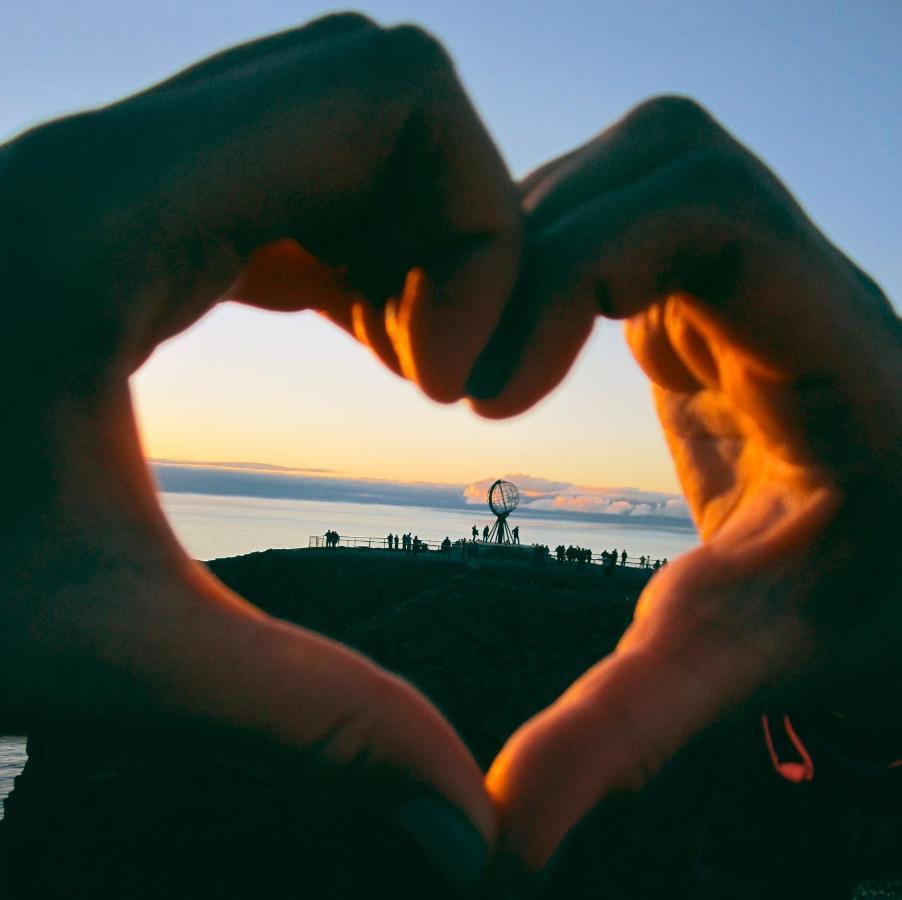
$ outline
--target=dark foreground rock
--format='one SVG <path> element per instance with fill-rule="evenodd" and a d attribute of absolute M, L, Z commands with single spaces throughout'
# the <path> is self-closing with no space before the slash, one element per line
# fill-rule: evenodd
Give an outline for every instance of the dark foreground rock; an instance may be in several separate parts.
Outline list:
<path fill-rule="evenodd" d="M 0 823 L 0 898 L 15 900 L 154 898 L 158 900 L 301 898 L 450 898 L 459 895 L 435 878 L 410 841 L 372 804 L 297 765 L 288 773 L 251 753 L 230 748 L 221 759 L 204 758 L 165 738 L 71 734 L 31 735 L 28 763 L 6 805 L 6 819 Z M 483 765 L 487 765 L 514 727 L 553 699 L 579 673 L 611 649 L 627 623 L 643 577 L 637 572 L 605 577 L 597 569 L 456 561 L 362 551 L 273 551 L 209 564 L 223 581 L 268 611 L 350 643 L 418 685 L 451 719 Z M 584 822 L 569 843 L 544 895 L 557 898 L 655 898 L 705 900 L 848 900 L 863 879 L 902 877 L 902 794 L 852 798 L 789 786 L 772 774 L 753 714 L 722 723 L 693 741 L 641 795 L 609 799 Z"/>

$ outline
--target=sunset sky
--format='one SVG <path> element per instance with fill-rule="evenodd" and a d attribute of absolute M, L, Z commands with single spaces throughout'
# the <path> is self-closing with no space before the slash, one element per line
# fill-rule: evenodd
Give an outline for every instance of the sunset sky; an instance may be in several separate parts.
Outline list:
<path fill-rule="evenodd" d="M 674 91 L 694 96 L 776 170 L 831 239 L 870 272 L 897 303 L 902 293 L 902 7 L 896 0 L 860 2 L 645 2 L 468 0 L 421 2 L 386 0 L 355 5 L 383 22 L 418 21 L 443 39 L 513 171 L 518 176 L 585 139 L 649 95 Z M 161 348 L 133 381 L 147 453 L 154 458 L 249 461 L 391 479 L 467 483 L 509 471 L 584 485 L 626 485 L 666 492 L 678 487 L 654 418 L 646 383 L 623 345 L 619 325 L 601 322 L 565 386 L 534 410 L 511 422 L 485 423 L 464 407 L 438 407 L 377 365 L 363 348 L 313 314 L 275 315 L 229 305 L 218 308 L 193 330 Z M 2 0 L 0 135 L 8 137 L 47 117 L 115 99 L 225 46 L 299 23 L 333 8 L 319 3 L 261 0 L 82 2 Z"/>

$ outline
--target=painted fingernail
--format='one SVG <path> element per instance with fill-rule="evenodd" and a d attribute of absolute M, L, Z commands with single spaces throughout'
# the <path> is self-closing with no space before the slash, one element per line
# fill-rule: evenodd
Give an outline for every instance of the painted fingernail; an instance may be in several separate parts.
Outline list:
<path fill-rule="evenodd" d="M 412 798 L 404 803 L 398 811 L 398 821 L 402 829 L 416 844 L 421 850 L 425 859 L 440 873 L 447 882 L 458 887 L 473 887 L 479 882 L 485 871 L 488 859 L 488 849 L 484 840 L 475 828 L 463 814 L 441 798 L 427 795 Z"/>

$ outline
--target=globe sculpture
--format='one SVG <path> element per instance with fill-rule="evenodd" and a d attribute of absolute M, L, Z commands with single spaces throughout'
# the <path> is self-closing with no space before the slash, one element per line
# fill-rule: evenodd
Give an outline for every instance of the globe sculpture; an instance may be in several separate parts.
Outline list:
<path fill-rule="evenodd" d="M 513 540 L 512 535 L 506 519 L 512 511 L 516 509 L 519 503 L 519 490 L 513 483 L 499 479 L 494 482 L 489 489 L 487 497 L 488 504 L 496 519 L 489 536 L 489 543 L 510 544 Z"/>

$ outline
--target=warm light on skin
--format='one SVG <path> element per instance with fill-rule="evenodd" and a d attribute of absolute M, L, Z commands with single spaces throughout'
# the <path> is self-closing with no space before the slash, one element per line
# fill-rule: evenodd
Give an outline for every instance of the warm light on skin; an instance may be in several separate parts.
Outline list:
<path fill-rule="evenodd" d="M 410 329 L 413 312 L 417 304 L 422 301 L 423 287 L 425 275 L 422 269 L 416 268 L 408 272 L 399 302 L 391 307 L 391 325 L 387 329 L 395 348 L 403 376 L 413 383 L 417 383 L 417 371 L 414 352 L 412 346 Z M 388 315 L 385 322 L 388 323 Z"/>

